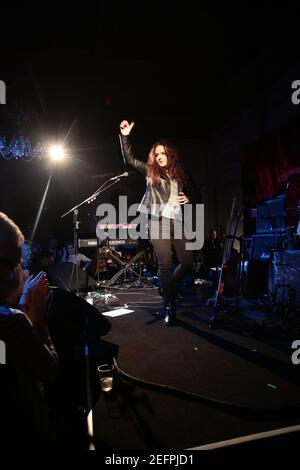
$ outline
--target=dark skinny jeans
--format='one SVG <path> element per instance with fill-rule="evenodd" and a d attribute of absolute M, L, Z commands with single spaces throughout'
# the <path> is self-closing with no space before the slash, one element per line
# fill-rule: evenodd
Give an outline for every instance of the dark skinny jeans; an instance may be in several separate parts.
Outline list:
<path fill-rule="evenodd" d="M 187 250 L 185 246 L 187 240 L 184 234 L 184 229 L 182 226 L 182 236 L 179 240 L 174 237 L 174 222 L 172 219 L 158 218 L 151 221 L 151 228 L 150 239 L 155 251 L 158 263 L 158 273 L 165 303 L 175 301 L 177 285 L 179 280 L 189 272 L 192 271 L 193 263 L 193 250 Z M 172 268 L 172 246 L 175 251 L 179 262 L 173 273 Z M 158 239 L 152 237 L 153 231 L 154 229 L 159 235 Z M 170 224 L 170 230 L 168 227 Z"/>

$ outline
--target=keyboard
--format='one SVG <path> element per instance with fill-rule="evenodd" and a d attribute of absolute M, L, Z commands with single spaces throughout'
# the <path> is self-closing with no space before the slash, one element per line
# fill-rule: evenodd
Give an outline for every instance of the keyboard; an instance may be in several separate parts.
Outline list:
<path fill-rule="evenodd" d="M 115 249 L 120 248 L 127 249 L 125 248 L 130 248 L 138 246 L 138 240 L 130 239 L 109 239 L 108 242 L 109 246 Z M 78 239 L 78 247 L 80 248 L 97 247 L 97 239 Z M 99 240 L 99 246 L 103 246 L 106 242 L 102 240 Z"/>

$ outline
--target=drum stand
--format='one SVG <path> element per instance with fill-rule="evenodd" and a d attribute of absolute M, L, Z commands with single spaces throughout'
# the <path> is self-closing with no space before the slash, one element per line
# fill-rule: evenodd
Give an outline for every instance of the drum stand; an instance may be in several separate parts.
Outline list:
<path fill-rule="evenodd" d="M 281 273 L 279 281 L 275 283 L 274 290 L 271 284 L 272 279 L 270 279 L 272 275 L 271 269 L 269 269 L 269 301 L 274 308 L 274 312 L 278 319 L 277 321 L 281 324 L 288 326 L 289 321 L 297 314 L 297 292 L 288 281 L 287 277 L 286 268 L 289 265 L 285 262 L 285 258 L 286 251 L 284 247 L 273 250 L 273 258 L 272 262 L 276 262 L 276 267 L 281 268 Z M 279 252 L 280 262 L 276 261 L 275 254 Z M 272 320 L 273 314 L 270 314 L 268 320 Z"/>

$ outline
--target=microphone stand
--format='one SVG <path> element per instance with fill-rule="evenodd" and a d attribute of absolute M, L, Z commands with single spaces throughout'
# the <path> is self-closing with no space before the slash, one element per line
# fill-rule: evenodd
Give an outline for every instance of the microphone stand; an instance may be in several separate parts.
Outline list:
<path fill-rule="evenodd" d="M 73 238 L 75 259 L 76 281 L 76 295 L 79 296 L 79 276 L 78 255 L 78 227 L 79 229 L 78 212 L 79 214 L 78 208 L 84 204 L 88 204 L 95 200 L 99 194 L 106 190 L 110 187 L 119 182 L 121 178 L 119 177 L 114 177 L 114 179 L 111 178 L 103 183 L 93 194 L 69 210 L 60 217 L 63 218 L 69 214 L 73 212 Z M 105 185 L 111 181 L 111 183 L 107 186 Z M 97 249 L 98 251 L 98 244 Z M 99 266 L 98 269 L 99 271 Z"/>

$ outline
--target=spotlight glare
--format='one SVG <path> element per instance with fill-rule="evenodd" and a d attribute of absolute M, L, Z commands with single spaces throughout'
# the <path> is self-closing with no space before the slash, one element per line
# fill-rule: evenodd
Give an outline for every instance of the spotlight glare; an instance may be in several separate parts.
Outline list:
<path fill-rule="evenodd" d="M 64 148 L 60 145 L 52 145 L 49 149 L 49 155 L 51 159 L 55 161 L 59 161 L 63 160 L 65 156 L 65 152 Z"/>

